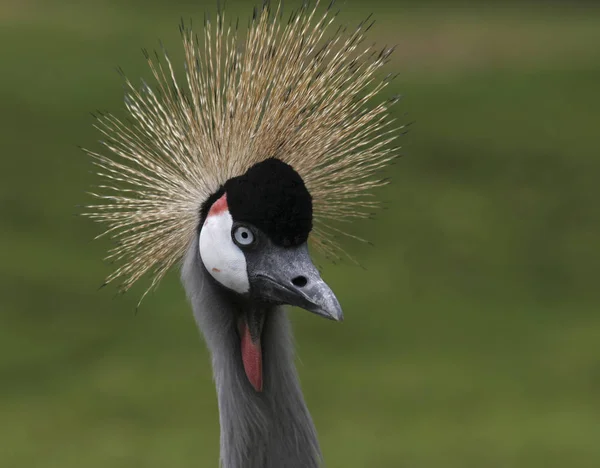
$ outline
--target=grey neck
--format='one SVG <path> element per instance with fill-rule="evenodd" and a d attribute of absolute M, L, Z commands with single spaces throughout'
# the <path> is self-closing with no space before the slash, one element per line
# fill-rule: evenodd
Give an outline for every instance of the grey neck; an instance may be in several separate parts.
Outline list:
<path fill-rule="evenodd" d="M 231 299 L 230 294 L 214 283 L 202 265 L 198 252 L 197 243 L 193 242 L 187 252 L 182 269 L 182 280 L 193 309 L 195 318 L 210 351 L 219 404 L 221 436 L 220 448 L 221 467 L 226 468 L 318 468 L 321 463 L 321 454 L 314 426 L 304 401 L 295 367 L 291 328 L 285 310 L 281 307 L 272 307 L 267 313 L 262 336 L 263 356 L 263 391 L 259 393 L 254 390 L 246 377 L 241 360 L 240 342 L 236 329 L 236 315 L 240 306 Z"/>

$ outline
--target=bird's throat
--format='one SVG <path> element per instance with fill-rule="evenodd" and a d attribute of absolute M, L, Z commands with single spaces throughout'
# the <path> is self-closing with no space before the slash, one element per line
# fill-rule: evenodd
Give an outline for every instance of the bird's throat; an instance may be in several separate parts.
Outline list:
<path fill-rule="evenodd" d="M 262 348 L 260 337 L 256 340 L 253 340 L 248 326 L 244 323 L 242 326 L 241 335 L 241 350 L 242 360 L 247 378 L 257 392 L 261 392 L 263 388 Z"/>
<path fill-rule="evenodd" d="M 262 392 L 263 388 L 263 353 L 261 341 L 262 330 L 266 313 L 257 310 L 253 310 L 241 316 L 238 324 L 241 343 L 241 355 L 242 361 L 246 375 L 250 383 L 257 392 Z"/>

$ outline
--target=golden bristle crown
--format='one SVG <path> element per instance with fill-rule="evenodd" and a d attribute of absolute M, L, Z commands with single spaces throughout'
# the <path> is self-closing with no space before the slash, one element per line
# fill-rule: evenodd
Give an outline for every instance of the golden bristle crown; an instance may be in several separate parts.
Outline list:
<path fill-rule="evenodd" d="M 371 105 L 372 98 L 388 84 L 390 77 L 377 78 L 377 72 L 387 61 L 391 49 L 378 50 L 361 44 L 370 25 L 364 22 L 348 33 L 343 27 L 331 32 L 335 16 L 330 7 L 320 15 L 317 2 L 312 8 L 305 5 L 284 19 L 280 4 L 273 10 L 268 4 L 254 13 L 244 40 L 239 39 L 237 26 L 225 26 L 224 13 L 219 13 L 214 24 L 205 20 L 203 37 L 196 36 L 190 27 L 180 26 L 185 56 L 185 84 L 178 81 L 171 61 L 165 52 L 164 61 L 145 53 L 156 83 L 153 88 L 145 84 L 139 90 L 125 77 L 125 102 L 130 118 L 125 121 L 109 114 L 98 115 L 96 127 L 103 135 L 107 154 L 87 150 L 104 181 L 95 195 L 101 202 L 88 206 L 85 215 L 108 226 L 104 233 L 117 242 L 107 258 L 121 265 L 107 278 L 107 283 L 119 278 L 125 291 L 145 273 L 152 273 L 152 289 L 172 265 L 180 260 L 197 231 L 202 203 L 230 178 L 243 174 L 256 163 L 274 156 L 289 164 L 300 174 L 313 198 L 314 227 L 310 241 L 330 255 L 336 252 L 335 235 L 343 232 L 331 225 L 331 221 L 366 217 L 378 203 L 370 197 L 371 189 L 385 184 L 374 175 L 396 156 L 391 144 L 400 131 L 389 117 L 389 109 L 395 98 Z"/>

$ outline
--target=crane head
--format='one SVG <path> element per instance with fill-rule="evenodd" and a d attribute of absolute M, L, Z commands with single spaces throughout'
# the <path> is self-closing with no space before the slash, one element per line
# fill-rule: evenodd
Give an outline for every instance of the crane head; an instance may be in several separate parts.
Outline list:
<path fill-rule="evenodd" d="M 275 158 L 271 158 L 254 165 L 243 175 L 228 180 L 203 206 L 199 234 L 199 259 L 210 275 L 223 287 L 252 304 L 285 304 L 299 307 L 329 319 L 340 321 L 343 317 L 339 302 L 331 289 L 321 278 L 309 255 L 307 240 L 312 227 L 312 198 L 299 174 L 289 165 Z M 247 307 L 244 314 L 237 319 L 241 341 L 242 357 L 248 378 L 257 391 L 262 388 L 261 360 L 260 344 L 265 308 Z"/>
<path fill-rule="evenodd" d="M 338 222 L 369 218 L 379 203 L 368 195 L 388 182 L 380 173 L 398 154 L 394 141 L 402 132 L 389 111 L 399 97 L 373 100 L 395 77 L 379 73 L 394 49 L 386 47 L 378 51 L 364 40 L 371 24 L 363 21 L 356 29 L 330 28 L 336 16 L 329 8 L 321 15 L 318 2 L 304 5 L 285 22 L 281 22 L 281 1 L 274 12 L 267 1 L 249 22 L 247 34 L 225 27 L 221 14 L 214 28 L 207 20 L 202 35 L 181 24 L 185 67 L 177 67 L 165 53 L 164 62 L 145 52 L 155 83 L 139 88 L 124 76 L 126 120 L 102 111 L 96 116 L 96 126 L 103 135 L 101 151 L 87 150 L 103 183 L 91 195 L 99 201 L 86 206 L 84 215 L 106 226 L 103 234 L 115 242 L 106 258 L 117 265 L 104 282 L 118 281 L 123 292 L 147 274 L 152 279 L 145 294 L 156 287 L 170 268 L 187 258 L 215 284 L 213 290 L 226 294 L 245 311 L 238 324 L 246 369 L 259 366 L 258 346 L 265 314 L 246 311 L 272 309 L 264 304 L 292 304 L 337 321 L 342 318 L 341 308 L 330 288 L 321 279 L 308 254 L 307 239 L 331 259 L 343 254 L 335 238 L 340 235 L 362 240 L 333 226 Z M 176 69 L 185 68 L 185 79 L 176 78 Z M 253 379 L 256 388 L 260 388 L 258 377 Z"/>

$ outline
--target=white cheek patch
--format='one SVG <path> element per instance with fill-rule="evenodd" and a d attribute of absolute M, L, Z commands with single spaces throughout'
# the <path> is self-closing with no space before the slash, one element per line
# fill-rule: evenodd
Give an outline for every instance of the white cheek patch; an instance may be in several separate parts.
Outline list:
<path fill-rule="evenodd" d="M 233 221 L 229 211 L 224 210 L 214 214 L 209 213 L 200 232 L 199 241 L 199 249 L 201 258 L 207 270 L 219 283 L 232 290 L 239 293 L 244 293 L 250 290 L 245 257 L 239 246 L 235 245 L 231 237 L 231 232 Z"/>

